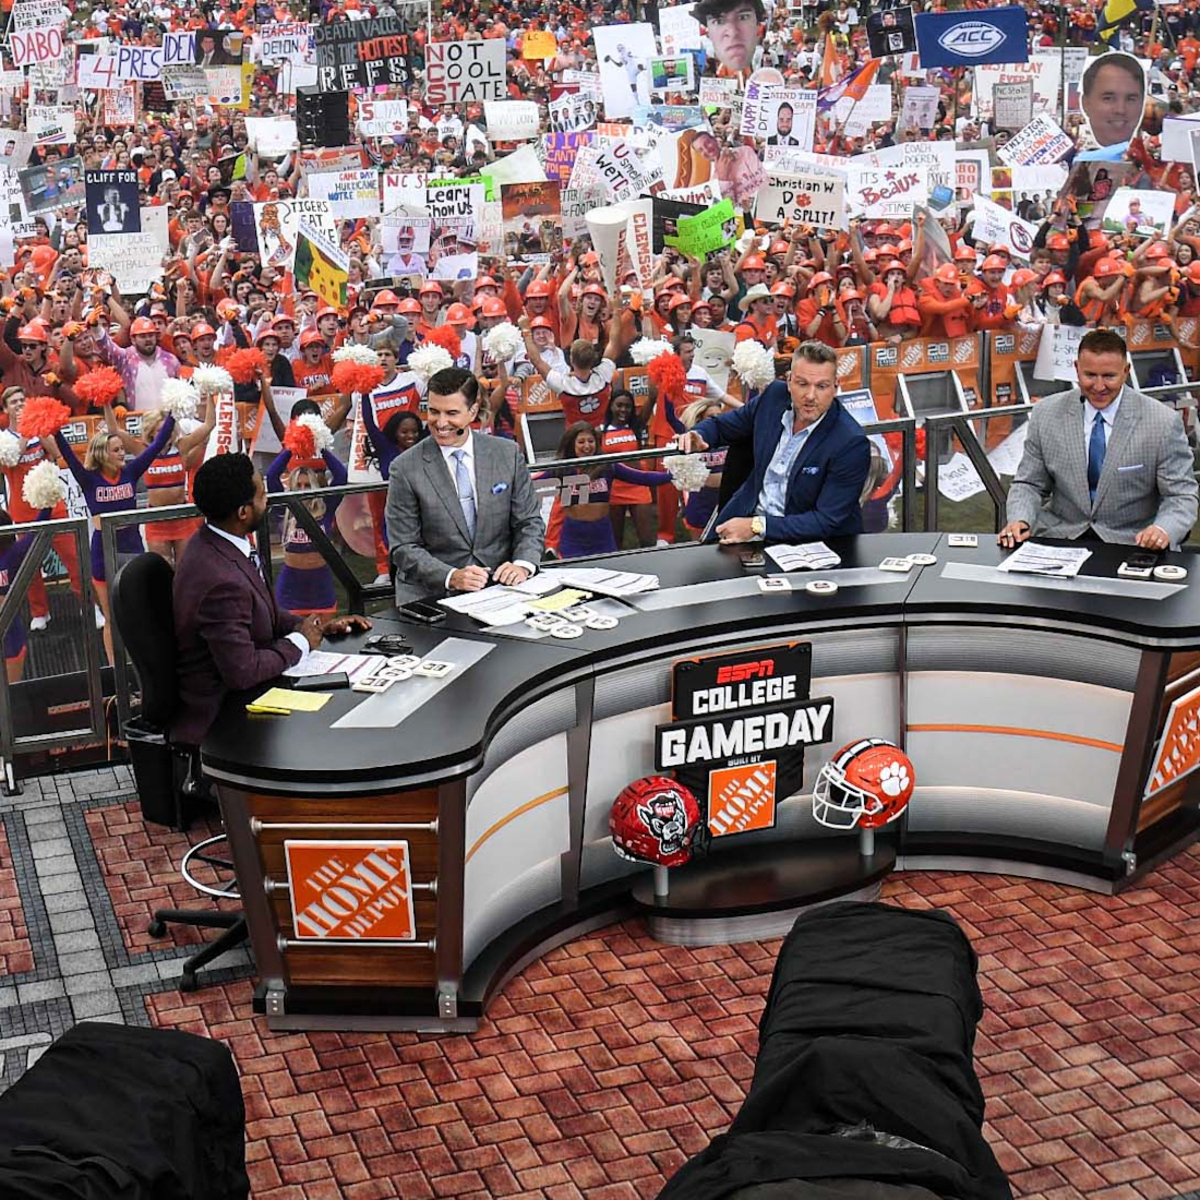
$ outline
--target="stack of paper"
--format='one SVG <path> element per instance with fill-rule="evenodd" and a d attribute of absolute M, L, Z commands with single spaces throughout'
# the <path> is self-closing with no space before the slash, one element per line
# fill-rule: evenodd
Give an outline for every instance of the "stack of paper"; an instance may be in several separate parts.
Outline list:
<path fill-rule="evenodd" d="M 841 561 L 840 557 L 822 542 L 797 545 L 781 544 L 766 546 L 765 551 L 783 571 L 827 569 L 839 565 Z"/>
<path fill-rule="evenodd" d="M 364 674 L 369 674 L 381 660 L 377 655 L 342 654 L 319 650 L 310 650 L 295 666 L 286 669 L 283 674 L 288 677 L 307 677 L 345 672 L 352 681 Z"/>
<path fill-rule="evenodd" d="M 563 585 L 577 588 L 599 595 L 617 598 L 636 595 L 659 588 L 659 580 L 656 575 L 604 569 L 603 568 L 560 568 L 542 573 L 548 577 L 552 577 Z"/>
<path fill-rule="evenodd" d="M 1000 564 L 998 570 L 1006 572 L 1031 573 L 1066 578 L 1075 578 L 1084 562 L 1091 556 L 1091 551 L 1085 548 L 1044 546 L 1033 542 L 1027 542 Z"/>
<path fill-rule="evenodd" d="M 461 594 L 439 600 L 439 604 L 450 611 L 460 613 L 489 626 L 502 626 L 514 624 L 523 620 L 529 608 L 528 598 L 516 589 L 503 586 L 491 586 L 480 591 Z"/>

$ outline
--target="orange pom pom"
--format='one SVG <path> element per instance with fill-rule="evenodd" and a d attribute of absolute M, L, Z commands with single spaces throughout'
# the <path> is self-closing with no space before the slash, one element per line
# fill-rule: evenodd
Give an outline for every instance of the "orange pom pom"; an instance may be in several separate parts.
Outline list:
<path fill-rule="evenodd" d="M 112 403 L 125 387 L 121 377 L 115 369 L 105 366 L 88 372 L 75 383 L 75 393 L 92 406 L 101 406 Z"/>
<path fill-rule="evenodd" d="M 52 396 L 37 396 L 26 399 L 18 425 L 20 435 L 27 438 L 46 438 L 51 436 L 61 428 L 71 416 L 71 410 Z"/>
<path fill-rule="evenodd" d="M 457 360 L 461 353 L 461 339 L 449 325 L 443 325 L 432 330 L 424 339 L 425 343 L 439 346 L 447 350 L 453 359 Z"/>
<path fill-rule="evenodd" d="M 260 350 L 252 348 L 240 348 L 228 347 L 217 355 L 217 363 L 226 369 L 237 384 L 247 384 L 255 381 L 259 369 L 266 367 L 266 358 Z"/>
<path fill-rule="evenodd" d="M 287 427 L 283 441 L 283 446 L 290 451 L 294 458 L 307 460 L 314 459 L 317 455 L 314 436 L 312 430 L 305 425 L 297 421 L 291 421 Z"/>
<path fill-rule="evenodd" d="M 382 382 L 384 375 L 383 367 L 363 364 L 347 359 L 334 364 L 331 374 L 331 381 L 338 392 L 367 395 Z"/>
<path fill-rule="evenodd" d="M 661 397 L 677 404 L 681 403 L 685 394 L 686 370 L 679 356 L 674 353 L 662 353 L 651 360 L 647 367 L 647 375 Z"/>

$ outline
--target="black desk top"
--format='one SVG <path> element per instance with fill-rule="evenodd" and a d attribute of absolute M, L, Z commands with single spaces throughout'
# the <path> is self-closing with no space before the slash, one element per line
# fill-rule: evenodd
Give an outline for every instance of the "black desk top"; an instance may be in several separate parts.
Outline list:
<path fill-rule="evenodd" d="M 587 631 L 574 641 L 517 639 L 453 614 L 436 628 L 399 620 L 395 612 L 375 621 L 375 631 L 403 632 L 418 653 L 431 653 L 447 636 L 487 642 L 493 647 L 487 658 L 455 679 L 397 727 L 332 729 L 331 724 L 366 698 L 365 694 L 338 689 L 321 711 L 281 717 L 248 715 L 243 706 L 263 689 L 230 697 L 203 745 L 204 766 L 215 775 L 241 778 L 246 785 L 310 795 L 347 793 L 463 776 L 478 768 L 494 728 L 516 709 L 581 677 L 648 657 L 677 657 L 684 648 L 725 635 L 743 640 L 747 634 L 811 622 L 814 627 L 955 620 L 1086 629 L 1112 640 L 1165 648 L 1200 647 L 1200 560 L 1192 553 L 1166 555 L 1163 560 L 1190 567 L 1185 586 L 1163 598 L 1161 584 L 1151 599 L 1115 576 L 1117 565 L 1129 556 L 1130 547 L 1094 546 L 1080 582 L 998 579 L 993 568 L 1004 558 L 992 535 L 980 534 L 978 548 L 950 548 L 941 534 L 882 534 L 831 541 L 843 560 L 837 571 L 876 566 L 884 557 L 935 552 L 939 563 L 880 581 L 847 586 L 831 597 L 806 593 L 809 572 L 793 573 L 791 592 L 690 599 L 681 593 L 673 607 L 629 614 L 613 631 Z M 663 590 L 777 572 L 769 557 L 761 567 L 743 566 L 744 548 L 689 545 L 593 560 L 583 563 L 656 574 Z M 330 642 L 330 649 L 352 652 L 362 643 L 359 635 Z M 1116 594 L 1084 590 L 1088 580 L 1111 580 Z"/>

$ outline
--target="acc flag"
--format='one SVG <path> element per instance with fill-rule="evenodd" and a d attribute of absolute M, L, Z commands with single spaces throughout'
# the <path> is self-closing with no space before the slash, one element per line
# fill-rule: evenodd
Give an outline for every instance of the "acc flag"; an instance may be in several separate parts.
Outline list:
<path fill-rule="evenodd" d="M 949 13 L 922 13 L 915 16 L 914 21 L 918 47 L 919 66 L 923 68 L 975 66 L 992 63 L 1016 64 L 1029 61 L 1028 38 L 1028 15 L 1024 7 L 1011 6 L 994 9 L 966 10 Z"/>

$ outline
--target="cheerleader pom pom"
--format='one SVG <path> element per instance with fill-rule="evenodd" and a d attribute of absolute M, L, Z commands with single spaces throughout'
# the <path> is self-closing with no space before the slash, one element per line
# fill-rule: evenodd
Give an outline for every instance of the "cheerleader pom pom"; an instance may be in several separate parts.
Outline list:
<path fill-rule="evenodd" d="M 196 389 L 189 381 L 180 379 L 169 379 L 164 382 L 160 394 L 160 407 L 175 418 L 177 422 L 195 417 L 197 413 L 199 397 Z"/>
<path fill-rule="evenodd" d="M 18 425 L 18 432 L 25 438 L 48 438 L 58 431 L 71 416 L 70 408 L 50 396 L 36 396 L 27 398 Z"/>
<path fill-rule="evenodd" d="M 231 375 L 223 366 L 200 366 L 194 371 L 190 381 L 202 397 L 219 393 L 232 393 L 234 389 L 234 381 Z"/>
<path fill-rule="evenodd" d="M 299 418 L 290 422 L 285 432 L 283 440 L 283 445 L 295 459 L 310 460 L 317 456 L 315 440 L 311 426 L 303 423 Z"/>
<path fill-rule="evenodd" d="M 427 385 L 431 377 L 439 371 L 453 366 L 453 360 L 448 351 L 439 346 L 426 343 L 416 349 L 409 355 L 408 364 L 409 370 L 416 374 L 423 384 Z"/>
<path fill-rule="evenodd" d="M 709 467 L 699 455 L 679 455 L 667 457 L 663 461 L 664 468 L 671 474 L 673 485 L 681 492 L 691 492 L 698 491 L 706 484 L 709 473 Z"/>
<path fill-rule="evenodd" d="M 646 366 L 655 358 L 662 354 L 671 352 L 671 345 L 668 341 L 648 338 L 641 338 L 634 342 L 629 349 L 630 356 L 637 366 Z"/>
<path fill-rule="evenodd" d="M 677 354 L 671 352 L 664 354 L 660 354 L 651 360 L 647 367 L 647 373 L 659 396 L 674 403 L 679 403 L 685 394 L 686 371 L 681 360 Z"/>
<path fill-rule="evenodd" d="M 92 406 L 104 406 L 112 403 L 124 388 L 124 382 L 116 370 L 111 367 L 106 366 L 90 371 L 81 377 L 75 384 L 75 391 L 78 396 Z"/>
<path fill-rule="evenodd" d="M 425 337 L 425 343 L 441 347 L 449 353 L 452 360 L 456 360 L 462 352 L 461 340 L 458 334 L 447 324 L 434 329 Z"/>
<path fill-rule="evenodd" d="M 306 413 L 296 419 L 293 423 L 307 430 L 315 452 L 307 457 L 315 457 L 332 448 L 334 439 L 333 433 L 320 414 Z"/>
<path fill-rule="evenodd" d="M 266 368 L 266 358 L 260 350 L 251 348 L 235 349 L 224 350 L 218 357 L 218 363 L 227 370 L 236 384 L 248 384 L 254 382 L 260 369 Z"/>
<path fill-rule="evenodd" d="M 65 499 L 65 489 L 57 468 L 50 460 L 44 460 L 32 468 L 26 476 L 23 484 L 22 493 L 25 502 L 33 509 L 52 509 Z"/>
<path fill-rule="evenodd" d="M 331 381 L 339 393 L 357 393 L 368 396 L 382 381 L 384 374 L 383 366 L 363 363 L 350 358 L 335 362 L 331 374 Z"/>
<path fill-rule="evenodd" d="M 8 468 L 15 467 L 19 462 L 22 452 L 19 438 L 9 430 L 2 430 L 0 434 L 0 466 Z"/>
<path fill-rule="evenodd" d="M 333 352 L 334 363 L 349 361 L 358 363 L 362 365 L 379 366 L 379 358 L 377 352 L 368 346 L 352 343 L 341 347 Z"/>
<path fill-rule="evenodd" d="M 525 344 L 519 329 L 510 322 L 504 321 L 484 333 L 484 346 L 498 362 L 508 362 Z"/>
<path fill-rule="evenodd" d="M 765 347 L 755 340 L 746 340 L 736 345 L 732 358 L 732 368 L 744 385 L 755 390 L 761 390 L 776 379 L 774 355 Z"/>

